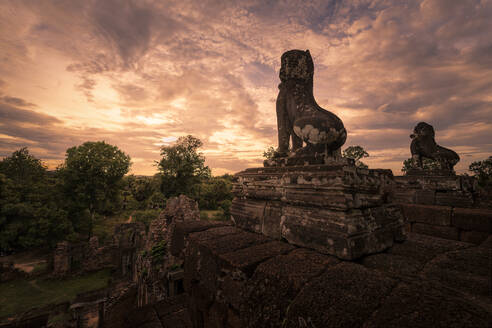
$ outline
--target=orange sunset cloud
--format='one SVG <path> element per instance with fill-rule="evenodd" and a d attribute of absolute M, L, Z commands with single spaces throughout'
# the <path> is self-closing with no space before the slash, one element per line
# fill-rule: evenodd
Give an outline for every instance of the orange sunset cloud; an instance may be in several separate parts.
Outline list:
<path fill-rule="evenodd" d="M 492 0 L 455 0 L 391 1 L 382 0 L 326 1 L 134 1 L 121 0 L 88 1 L 28 1 L 8 0 L 0 2 L 0 158 L 25 145 L 35 155 L 54 167 L 63 161 L 66 149 L 89 140 L 102 140 L 116 145 L 132 157 L 132 173 L 149 175 L 157 172 L 153 162 L 159 159 L 159 147 L 172 142 L 182 135 L 192 134 L 204 142 L 203 152 L 215 175 L 261 165 L 263 149 L 277 144 L 275 107 L 281 54 L 288 49 L 310 49 L 315 64 L 314 93 L 320 106 L 334 112 L 343 120 L 348 132 L 347 145 L 361 145 L 372 155 L 365 161 L 371 168 L 390 168 L 398 175 L 403 161 L 409 157 L 409 135 L 417 122 L 425 121 L 436 127 L 436 142 L 459 153 L 461 161 L 456 168 L 458 172 L 465 172 L 471 162 L 489 157 L 492 150 Z"/>

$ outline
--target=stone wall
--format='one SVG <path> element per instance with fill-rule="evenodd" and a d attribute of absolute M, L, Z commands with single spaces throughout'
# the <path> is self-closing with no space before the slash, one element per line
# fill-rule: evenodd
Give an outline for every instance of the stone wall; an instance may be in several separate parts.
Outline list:
<path fill-rule="evenodd" d="M 454 176 L 409 175 L 405 176 L 394 176 L 394 200 L 399 203 L 429 205 L 448 206 L 466 208 L 471 208 L 480 207 L 477 182 L 475 178 L 470 176 L 462 176 L 456 175 Z"/>
<path fill-rule="evenodd" d="M 175 239 L 173 237 L 176 232 L 175 228 L 177 223 L 188 221 L 200 221 L 200 215 L 197 202 L 183 195 L 180 196 L 171 198 L 166 203 L 166 208 L 158 215 L 160 216 L 151 222 L 149 230 L 145 239 L 145 246 L 139 251 L 135 265 L 135 281 L 138 287 L 138 297 L 137 301 L 139 307 L 158 302 L 176 294 L 175 282 L 182 273 L 183 262 L 183 258 L 182 254 L 175 254 L 171 251 L 174 247 L 173 243 Z"/>
<path fill-rule="evenodd" d="M 115 268 L 117 277 L 133 277 L 136 252 L 143 247 L 145 235 L 145 226 L 141 223 L 125 223 L 116 226 L 112 242 L 108 245 L 100 246 L 97 237 L 92 237 L 88 242 L 76 243 L 70 243 L 66 241 L 58 243 L 53 254 L 53 275 L 60 277 L 77 272 L 88 272 L 100 270 L 104 268 Z"/>
<path fill-rule="evenodd" d="M 297 247 L 282 241 L 275 240 L 263 235 L 242 230 L 232 226 L 218 227 L 199 221 L 181 223 L 175 227 L 180 233 L 175 235 L 175 253 L 185 253 L 184 288 L 189 297 L 188 308 L 193 328 L 226 327 L 230 328 L 249 327 L 379 327 L 383 326 L 416 327 L 434 326 L 436 321 L 442 326 L 487 327 L 492 313 L 489 294 L 491 238 L 477 247 L 472 244 L 419 235 L 410 233 L 407 241 L 396 244 L 385 253 L 364 256 L 357 262 L 342 261 L 333 256 L 322 254 L 310 249 Z"/>
<path fill-rule="evenodd" d="M 492 210 L 485 208 L 487 204 L 484 199 L 479 197 L 477 184 L 475 178 L 467 176 L 396 176 L 395 181 L 394 199 L 400 204 L 407 223 L 407 231 L 453 240 L 459 240 L 478 244 L 484 241 L 492 232 Z"/>

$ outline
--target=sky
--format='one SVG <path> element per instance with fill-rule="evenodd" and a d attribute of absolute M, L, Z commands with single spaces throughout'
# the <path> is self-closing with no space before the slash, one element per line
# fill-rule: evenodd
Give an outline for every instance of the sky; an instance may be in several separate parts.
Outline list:
<path fill-rule="evenodd" d="M 66 149 L 86 142 L 103 140 L 117 146 L 132 157 L 132 174 L 156 174 L 155 161 L 160 159 L 160 146 L 172 144 L 178 137 L 191 134 L 205 143 L 201 149 L 213 174 L 234 173 L 249 167 L 262 166 L 264 149 L 277 145 L 275 102 L 278 93 L 280 58 L 283 52 L 292 49 L 310 50 L 314 61 L 314 95 L 320 106 L 338 115 L 348 131 L 346 146 L 361 145 L 371 156 L 364 160 L 371 168 L 389 168 L 399 175 L 403 160 L 410 157 L 410 134 L 417 122 L 424 121 L 434 126 L 438 144 L 456 151 L 462 157 L 456 168 L 459 173 L 465 172 L 472 161 L 483 160 L 492 154 L 492 0 L 353 0 L 285 1 L 251 0 L 230 1 L 216 0 L 187 1 L 71 0 L 1 0 L 0 5 L 0 158 L 24 146 L 52 169 L 64 161 Z"/>

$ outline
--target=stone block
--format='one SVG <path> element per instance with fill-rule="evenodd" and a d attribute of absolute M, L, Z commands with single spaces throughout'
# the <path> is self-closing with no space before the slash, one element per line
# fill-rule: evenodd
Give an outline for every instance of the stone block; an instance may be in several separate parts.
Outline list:
<path fill-rule="evenodd" d="M 280 202 L 268 202 L 265 208 L 262 225 L 262 233 L 267 236 L 274 239 L 281 240 L 281 227 L 282 207 Z"/>
<path fill-rule="evenodd" d="M 173 256 L 179 256 L 184 249 L 185 245 L 185 238 L 191 233 L 198 232 L 215 227 L 220 227 L 225 226 L 224 234 L 229 234 L 235 232 L 237 229 L 231 226 L 227 227 L 227 223 L 216 222 L 200 221 L 185 221 L 183 222 L 177 222 L 173 233 L 169 236 L 170 240 L 170 251 Z M 209 232 L 207 235 L 211 233 Z"/>
<path fill-rule="evenodd" d="M 432 183 L 433 186 L 436 191 L 461 191 L 462 189 L 462 185 L 460 176 L 442 176 L 440 177 L 429 177 L 428 179 L 433 182 Z"/>
<path fill-rule="evenodd" d="M 363 258 L 361 264 L 366 267 L 371 269 L 375 269 L 395 277 L 404 276 L 417 276 L 423 266 L 421 262 L 407 257 L 396 255 L 384 253 L 374 254 L 367 256 Z"/>
<path fill-rule="evenodd" d="M 416 222 L 434 225 L 447 226 L 451 226 L 451 207 L 439 206 L 424 205 L 408 204 L 401 204 L 402 211 L 404 216 L 407 221 L 412 222 Z"/>
<path fill-rule="evenodd" d="M 452 225 L 458 228 L 465 230 L 483 232 L 488 233 L 492 233 L 492 210 L 484 209 L 477 209 L 455 208 L 453 212 L 452 219 Z"/>
<path fill-rule="evenodd" d="M 238 270 L 247 275 L 247 276 L 251 276 L 259 263 L 265 260 L 275 256 L 287 253 L 293 250 L 293 246 L 287 243 L 278 241 L 274 241 L 258 245 L 257 245 L 225 254 L 219 256 L 223 266 L 229 270 Z"/>
<path fill-rule="evenodd" d="M 311 279 L 291 303 L 288 308 L 283 327 L 289 328 L 308 327 L 362 327 L 372 314 L 379 306 L 380 301 L 389 295 L 391 291 L 398 282 L 393 279 L 389 278 L 377 271 L 367 269 L 357 264 L 345 262 L 331 267 L 318 277 Z"/>
<path fill-rule="evenodd" d="M 441 192 L 436 192 L 436 199 L 435 204 L 444 206 L 463 207 L 473 207 L 474 205 L 473 195 L 469 193 L 456 192 L 446 191 Z"/>
<path fill-rule="evenodd" d="M 369 320 L 364 323 L 364 327 L 370 328 L 381 327 L 400 327 L 404 328 L 423 327 L 488 327 L 490 314 L 481 307 L 470 302 L 464 298 L 455 295 L 451 292 L 444 288 L 437 288 L 432 283 L 421 281 L 413 282 L 402 282 L 394 289 L 390 296 L 383 300 L 380 299 L 381 304 L 377 312 L 374 313 Z"/>
<path fill-rule="evenodd" d="M 446 239 L 455 240 L 460 240 L 459 235 L 459 230 L 454 227 L 449 227 L 433 225 L 422 223 L 414 223 L 412 227 L 412 232 L 433 236 Z"/>
<path fill-rule="evenodd" d="M 460 231 L 460 240 L 464 242 L 476 244 L 480 244 L 486 240 L 490 234 L 485 232 L 473 231 L 462 231 L 464 230 Z"/>
<path fill-rule="evenodd" d="M 349 213 L 318 209 L 289 206 L 284 207 L 282 226 L 282 237 L 292 244 L 315 249 L 321 253 L 334 255 L 342 259 L 351 260 L 370 253 L 383 251 L 392 245 L 394 240 L 403 240 L 405 235 L 403 220 L 398 207 L 387 205 L 381 207 L 360 211 L 354 210 Z"/>
<path fill-rule="evenodd" d="M 323 255 L 311 250 L 301 248 L 293 251 L 286 255 L 280 255 L 272 258 L 260 264 L 244 289 L 244 298 L 245 302 L 241 309 L 241 317 L 245 323 L 245 327 L 281 327 L 288 306 L 306 283 L 323 272 L 328 267 L 335 265 L 340 262 L 336 257 Z"/>
<path fill-rule="evenodd" d="M 353 201 L 354 203 L 353 197 L 351 193 L 344 193 L 339 190 L 329 190 L 332 188 L 323 188 L 319 187 L 315 188 L 294 186 L 294 187 L 287 186 L 285 189 L 285 201 L 290 204 L 304 206 L 321 206 L 325 208 L 344 210 L 354 206 Z"/>
<path fill-rule="evenodd" d="M 395 243 L 392 248 L 388 250 L 388 253 L 398 255 L 424 263 L 429 261 L 439 255 L 448 252 L 466 248 L 470 248 L 471 244 L 458 241 L 443 239 L 415 233 L 412 232 L 407 235 L 407 240 L 402 243 Z"/>
<path fill-rule="evenodd" d="M 491 254 L 489 249 L 478 247 L 470 247 L 472 248 L 463 249 L 445 253 L 427 264 L 421 274 L 425 278 L 430 280 L 437 281 L 441 284 L 464 292 L 475 296 L 490 297 L 490 274 L 492 271 Z"/>
<path fill-rule="evenodd" d="M 238 314 L 233 311 L 233 310 L 229 308 L 228 310 L 227 319 L 227 323 L 226 327 L 229 328 L 243 328 L 243 325 L 241 320 Z"/>
<path fill-rule="evenodd" d="M 377 170 L 359 169 L 342 161 L 331 165 L 313 165 L 248 169 L 235 175 L 235 197 L 231 210 L 232 217 L 237 227 L 254 232 L 258 232 L 275 239 L 285 238 L 289 243 L 300 246 L 313 248 L 325 254 L 331 254 L 347 260 L 353 259 L 368 253 L 381 251 L 391 246 L 394 240 L 404 239 L 404 221 L 399 208 L 389 203 L 393 178 L 390 170 Z M 267 195 L 261 192 L 267 189 L 276 191 Z"/>
<path fill-rule="evenodd" d="M 434 190 L 417 190 L 415 194 L 415 203 L 418 204 L 429 205 L 433 205 L 435 204 L 435 200 L 436 194 Z"/>
<path fill-rule="evenodd" d="M 489 235 L 485 241 L 480 244 L 480 247 L 490 249 L 492 249 L 492 235 L 489 234 Z"/>
<path fill-rule="evenodd" d="M 269 242 L 268 238 L 262 235 L 248 232 L 237 229 L 240 232 L 230 235 L 220 235 L 218 230 L 222 228 L 218 228 L 213 231 L 206 231 L 190 234 L 189 239 L 189 244 L 186 251 L 185 271 L 184 286 L 186 291 L 194 287 L 192 281 L 200 281 L 201 285 L 212 294 L 218 288 L 217 279 L 221 271 L 222 267 L 221 255 L 234 253 L 235 251 Z"/>
<path fill-rule="evenodd" d="M 262 226 L 263 218 L 265 211 L 266 201 L 261 200 L 249 199 L 239 199 L 237 198 L 233 200 L 231 208 L 231 217 L 237 227 L 250 231 L 261 233 L 262 231 Z"/>
<path fill-rule="evenodd" d="M 406 189 L 396 189 L 393 194 L 393 198 L 394 202 L 398 203 L 411 204 L 415 203 L 415 195 L 417 191 L 418 190 Z"/>

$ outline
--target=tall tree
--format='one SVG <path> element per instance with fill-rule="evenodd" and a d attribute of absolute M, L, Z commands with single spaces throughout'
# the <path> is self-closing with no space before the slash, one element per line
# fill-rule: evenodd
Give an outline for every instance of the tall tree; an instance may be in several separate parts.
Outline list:
<path fill-rule="evenodd" d="M 130 157 L 115 146 L 108 144 L 103 141 L 97 142 L 85 142 L 84 144 L 67 149 L 65 163 L 57 170 L 63 182 L 64 191 L 67 198 L 71 203 L 72 210 L 79 211 L 87 208 L 90 214 L 89 234 L 92 234 L 92 223 L 96 213 L 104 213 L 111 209 L 112 204 L 117 201 L 120 193 L 123 187 L 122 178 L 128 171 L 131 164 Z"/>
<path fill-rule="evenodd" d="M 23 148 L 0 161 L 0 253 L 37 247 L 52 246 L 60 240 L 65 238 L 73 232 L 73 228 L 65 211 L 61 209 L 57 201 L 54 183 L 48 179 L 46 168 L 41 161 L 30 154 L 27 148 Z"/>
<path fill-rule="evenodd" d="M 368 166 L 359 159 L 369 157 L 369 154 L 365 151 L 363 147 L 362 147 L 358 145 L 355 146 L 350 146 L 343 150 L 343 156 L 349 158 L 354 159 L 356 166 L 360 168 L 368 168 Z"/>
<path fill-rule="evenodd" d="M 162 180 L 161 189 L 166 197 L 175 196 L 181 194 L 190 195 L 194 186 L 200 183 L 202 179 L 210 177 L 210 169 L 204 165 L 205 159 L 201 153 L 198 153 L 198 148 L 202 147 L 202 142 L 197 138 L 190 135 L 178 138 L 175 144 L 161 147 L 161 159 L 157 164 Z"/>

